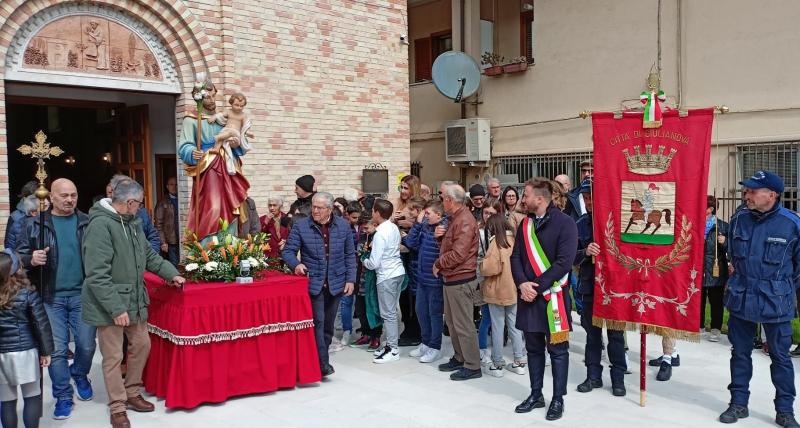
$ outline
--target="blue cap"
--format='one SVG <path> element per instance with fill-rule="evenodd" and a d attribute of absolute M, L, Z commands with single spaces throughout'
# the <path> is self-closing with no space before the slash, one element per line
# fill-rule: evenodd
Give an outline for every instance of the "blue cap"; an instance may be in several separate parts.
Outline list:
<path fill-rule="evenodd" d="M 755 189 L 766 188 L 780 194 L 784 191 L 784 184 L 782 179 L 776 174 L 769 171 L 760 170 L 755 172 L 753 176 L 743 181 L 739 182 L 739 184 L 751 189 Z"/>
<path fill-rule="evenodd" d="M 590 177 L 585 179 L 581 182 L 579 189 L 579 193 L 591 193 L 592 191 L 592 178 Z"/>

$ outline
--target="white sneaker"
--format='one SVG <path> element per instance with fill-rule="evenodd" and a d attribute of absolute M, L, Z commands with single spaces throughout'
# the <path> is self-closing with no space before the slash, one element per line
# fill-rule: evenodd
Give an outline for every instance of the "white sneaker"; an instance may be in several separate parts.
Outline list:
<path fill-rule="evenodd" d="M 510 371 L 519 375 L 523 375 L 527 374 L 526 363 L 522 362 L 516 362 L 516 361 L 511 364 L 506 365 L 506 368 Z"/>
<path fill-rule="evenodd" d="M 390 348 L 389 346 L 385 346 L 381 351 L 382 352 L 373 359 L 373 363 L 380 364 L 396 361 L 400 360 L 400 352 L 398 348 Z"/>
<path fill-rule="evenodd" d="M 440 350 L 435 349 L 426 347 L 426 353 L 420 357 L 420 363 L 430 363 L 438 360 L 441 358 L 441 354 Z"/>
<path fill-rule="evenodd" d="M 721 333 L 719 329 L 712 329 L 710 335 L 708 339 L 711 342 L 719 342 L 720 340 Z"/>
<path fill-rule="evenodd" d="M 491 376 L 498 378 L 502 378 L 504 374 L 502 365 L 498 366 L 497 367 L 494 363 L 490 363 L 488 366 L 484 367 L 484 371 Z"/>
<path fill-rule="evenodd" d="M 333 337 L 332 340 L 331 344 L 329 347 L 329 353 L 333 353 L 338 352 L 344 349 L 344 347 L 340 341 L 335 337 Z"/>
<path fill-rule="evenodd" d="M 424 344 L 420 344 L 420 345 L 409 353 L 410 358 L 411 357 L 418 358 L 425 354 L 429 348 L 425 345 Z"/>
<path fill-rule="evenodd" d="M 481 349 L 480 352 L 480 365 L 486 367 L 492 364 L 491 354 L 489 350 L 487 349 Z"/>
<path fill-rule="evenodd" d="M 344 331 L 340 342 L 343 347 L 345 347 L 349 345 L 351 341 L 351 331 Z"/>

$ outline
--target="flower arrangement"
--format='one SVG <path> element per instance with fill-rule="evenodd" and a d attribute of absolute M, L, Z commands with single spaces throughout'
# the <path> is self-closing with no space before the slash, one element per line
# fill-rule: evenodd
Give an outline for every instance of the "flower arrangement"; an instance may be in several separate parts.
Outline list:
<path fill-rule="evenodd" d="M 186 277 L 193 281 L 220 282 L 234 282 L 237 276 L 250 276 L 255 277 L 260 272 L 267 270 L 275 270 L 277 264 L 265 257 L 264 252 L 269 250 L 269 234 L 262 233 L 242 239 L 228 232 L 229 223 L 220 218 L 220 232 L 204 239 L 205 243 L 201 242 L 193 232 L 189 231 L 187 240 L 184 244 L 187 256 L 187 263 L 184 267 Z M 249 274 L 242 274 L 242 263 L 246 261 L 249 268 Z"/>
<path fill-rule="evenodd" d="M 200 72 L 196 74 L 196 79 L 194 86 L 193 97 L 196 103 L 198 111 L 201 111 L 204 97 L 206 96 L 208 92 L 206 87 L 207 83 L 207 76 L 205 72 Z"/>

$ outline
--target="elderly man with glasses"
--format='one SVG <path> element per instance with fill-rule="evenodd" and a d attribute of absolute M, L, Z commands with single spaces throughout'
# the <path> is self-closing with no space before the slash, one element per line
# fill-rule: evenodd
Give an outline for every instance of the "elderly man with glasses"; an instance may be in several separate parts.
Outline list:
<path fill-rule="evenodd" d="M 341 297 L 352 295 L 356 278 L 356 259 L 352 228 L 342 217 L 332 215 L 334 199 L 330 193 L 318 192 L 312 196 L 312 216 L 299 221 L 292 227 L 281 254 L 284 260 L 296 275 L 307 275 L 309 279 L 309 291 L 312 307 L 317 348 L 322 376 L 329 376 L 335 372 L 329 361 L 328 351 L 334 332 L 334 324 Z"/>

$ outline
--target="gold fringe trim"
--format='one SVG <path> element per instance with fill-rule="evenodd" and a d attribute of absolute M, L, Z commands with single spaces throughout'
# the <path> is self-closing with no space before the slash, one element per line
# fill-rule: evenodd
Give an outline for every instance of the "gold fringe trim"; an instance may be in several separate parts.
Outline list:
<path fill-rule="evenodd" d="M 235 340 L 279 332 L 303 330 L 314 326 L 313 320 L 303 320 L 303 321 L 269 324 L 251 328 L 224 332 L 217 332 L 193 336 L 179 336 L 158 327 L 152 324 L 148 323 L 148 332 L 167 340 L 179 346 L 194 346 L 202 344 Z"/>
<path fill-rule="evenodd" d="M 569 340 L 569 331 L 562 331 L 560 332 L 550 333 L 550 343 L 552 344 L 556 344 L 566 342 Z"/>
<path fill-rule="evenodd" d="M 645 329 L 646 333 L 685 341 L 696 342 L 700 342 L 700 333 L 680 330 L 654 325 L 607 319 L 594 316 L 592 320 L 593 325 L 600 328 L 606 328 L 611 330 L 628 331 L 641 331 Z"/>

